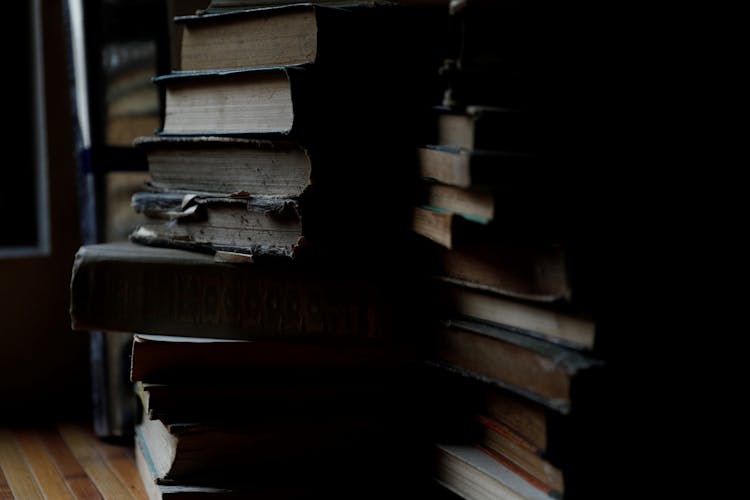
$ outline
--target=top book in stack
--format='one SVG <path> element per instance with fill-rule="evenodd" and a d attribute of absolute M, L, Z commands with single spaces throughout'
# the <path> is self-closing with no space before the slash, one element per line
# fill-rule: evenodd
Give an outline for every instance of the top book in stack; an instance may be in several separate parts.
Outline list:
<path fill-rule="evenodd" d="M 334 26 L 340 32 L 350 21 L 351 11 L 310 4 L 294 4 L 284 6 L 266 7 L 212 14 L 204 14 L 175 17 L 175 23 L 183 29 L 181 48 L 180 71 L 204 71 L 234 69 L 262 68 L 315 63 L 341 52 L 347 46 L 334 37 L 330 29 Z"/>

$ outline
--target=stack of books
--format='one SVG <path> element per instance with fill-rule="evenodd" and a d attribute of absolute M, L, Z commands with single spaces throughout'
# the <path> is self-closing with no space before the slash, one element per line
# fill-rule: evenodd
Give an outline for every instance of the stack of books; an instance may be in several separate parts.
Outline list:
<path fill-rule="evenodd" d="M 163 126 L 158 133 L 135 141 L 148 158 L 150 183 L 132 197 L 133 209 L 147 218 L 124 243 L 83 246 L 77 254 L 70 287 L 73 328 L 134 333 L 130 371 L 143 412 L 135 431 L 139 472 L 153 498 L 186 495 L 282 497 L 380 497 L 396 487 L 409 496 L 423 491 L 428 464 L 419 414 L 422 397 L 413 342 L 415 331 L 409 301 L 413 280 L 401 255 L 409 236 L 410 161 L 427 98 L 425 81 L 434 78 L 430 48 L 437 39 L 411 36 L 415 11 L 392 5 L 363 5 L 340 9 L 310 3 L 200 13 L 174 19 L 182 29 L 179 69 L 155 79 L 166 95 Z"/>
<path fill-rule="evenodd" d="M 423 37 L 411 37 L 416 9 L 392 5 L 339 8 L 313 4 L 294 4 L 180 17 L 176 21 L 182 28 L 181 69 L 155 79 L 167 95 L 164 125 L 158 136 L 137 141 L 148 156 L 153 182 L 151 189 L 135 197 L 133 206 L 150 220 L 131 236 L 136 243 L 252 255 L 254 259 L 272 257 L 359 262 L 369 256 L 383 256 L 383 245 L 399 245 L 404 239 L 410 180 L 410 153 L 430 95 L 424 92 L 425 82 L 437 78 L 433 74 L 429 32 Z"/>
<path fill-rule="evenodd" d="M 552 12 L 543 7 L 467 0 L 451 3 L 450 12 L 458 29 L 458 45 L 443 66 L 443 98 L 434 108 L 432 141 L 417 148 L 419 187 L 411 224 L 425 255 L 427 278 L 433 285 L 436 310 L 427 356 L 429 365 L 436 367 L 435 389 L 444 401 L 445 429 L 437 438 L 437 464 L 433 473 L 439 484 L 466 498 L 504 497 L 545 498 L 579 494 L 585 486 L 577 475 L 575 440 L 579 412 L 596 397 L 605 364 L 596 349 L 602 335 L 591 295 L 591 281 L 575 210 L 584 203 L 572 182 L 575 167 L 566 163 L 547 127 L 557 106 L 550 102 L 552 94 L 542 91 L 552 64 L 547 44 L 553 44 L 558 30 L 548 28 Z"/>
<path fill-rule="evenodd" d="M 418 449 L 408 441 L 414 410 L 406 393 L 413 391 L 403 366 L 390 350 L 369 345 L 303 340 L 297 342 L 273 340 L 243 341 L 198 338 L 166 337 L 138 334 L 134 339 L 131 374 L 143 409 L 143 419 L 135 428 L 137 468 L 152 496 L 163 498 L 167 492 L 193 491 L 237 496 L 266 495 L 284 498 L 312 497 L 326 491 L 335 497 L 362 486 L 374 472 L 397 478 L 398 474 L 390 469 L 404 463 L 390 454 L 395 447 L 411 457 Z"/>

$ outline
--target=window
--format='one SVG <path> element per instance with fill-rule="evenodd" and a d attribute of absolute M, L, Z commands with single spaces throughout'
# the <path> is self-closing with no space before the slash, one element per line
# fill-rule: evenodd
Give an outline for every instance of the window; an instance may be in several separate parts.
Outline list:
<path fill-rule="evenodd" d="M 28 2 L 16 2 L 6 5 L 6 19 L 18 19 L 18 24 L 28 27 L 23 30 L 1 30 L 0 39 L 4 47 L 13 48 L 3 53 L 8 59 L 4 66 L 11 69 L 6 73 L 5 84 L 10 90 L 6 91 L 3 136 L 3 145 L 6 157 L 2 162 L 2 178 L 0 182 L 0 215 L 4 221 L 3 227 L 0 231 L 0 257 L 47 255 L 49 251 L 49 238 L 46 141 L 45 130 L 42 43 L 40 0 Z"/>

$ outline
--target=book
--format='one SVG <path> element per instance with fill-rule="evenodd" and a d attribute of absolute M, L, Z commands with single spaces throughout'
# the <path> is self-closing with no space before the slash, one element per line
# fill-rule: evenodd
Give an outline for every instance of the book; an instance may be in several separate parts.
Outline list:
<path fill-rule="evenodd" d="M 203 486 L 188 484 L 160 484 L 152 455 L 149 446 L 136 426 L 136 432 L 134 438 L 134 451 L 136 468 L 150 500 L 196 498 L 205 498 L 203 497 L 236 499 L 247 498 L 249 494 L 256 498 L 284 498 L 284 494 L 288 494 L 291 492 L 245 490 L 237 487 L 233 488 Z M 297 489 L 295 493 L 300 494 Z"/>
<path fill-rule="evenodd" d="M 555 456 L 558 439 L 555 434 L 563 425 L 559 414 L 551 413 L 542 405 L 508 391 L 496 388 L 482 383 L 478 397 L 479 405 L 476 413 L 485 415 L 497 423 L 504 426 L 529 445 L 534 452 L 541 456 Z"/>
<path fill-rule="evenodd" d="M 159 420 L 166 424 L 185 422 L 198 422 L 217 425 L 257 422 L 263 419 L 284 417 L 291 414 L 310 417 L 325 415 L 334 412 L 340 415 L 378 415 L 400 402 L 402 408 L 406 408 L 406 387 L 399 387 L 394 375 L 382 372 L 378 378 L 376 373 L 364 374 L 358 370 L 324 374 L 294 367 L 287 373 L 280 368 L 247 370 L 242 375 L 244 382 L 232 379 L 197 381 L 178 381 L 167 384 L 136 382 L 136 393 L 148 418 L 152 420 Z M 411 385 L 404 378 L 404 386 Z"/>
<path fill-rule="evenodd" d="M 441 106 L 435 108 L 437 126 L 435 145 L 471 150 L 488 150 L 531 153 L 537 150 L 535 142 L 540 140 L 539 135 L 540 128 L 535 122 L 539 118 L 529 111 L 475 104 L 461 108 L 453 108 Z"/>
<path fill-rule="evenodd" d="M 419 206 L 412 209 L 412 230 L 417 233 L 448 249 L 474 242 L 482 239 L 482 235 L 490 231 L 486 228 L 490 221 L 478 218 L 467 217 L 432 206 Z"/>
<path fill-rule="evenodd" d="M 433 207 L 460 215 L 466 218 L 487 222 L 491 221 L 496 218 L 496 196 L 491 190 L 479 188 L 461 188 L 434 182 L 424 181 L 420 187 L 419 204 Z"/>
<path fill-rule="evenodd" d="M 325 2 L 310 3 L 277 4 L 221 12 L 175 17 L 175 24 L 182 29 L 180 71 L 200 71 L 290 66 L 307 64 L 324 65 L 359 65 L 363 51 L 371 51 L 368 47 L 374 40 L 375 19 L 381 19 L 386 10 L 389 16 L 402 15 L 393 5 L 382 3 L 375 8 L 374 2 L 353 2 L 345 8 L 333 7 Z"/>
<path fill-rule="evenodd" d="M 349 262 L 353 265 L 365 258 L 379 258 L 381 267 L 386 267 L 388 262 L 398 266 L 397 255 L 384 255 L 372 244 L 373 234 L 378 234 L 380 239 L 396 245 L 407 237 L 407 227 L 403 224 L 402 207 L 397 205 L 376 205 L 374 199 L 382 181 L 373 180 L 362 189 L 348 190 L 343 186 L 328 184 L 311 184 L 298 196 L 253 195 L 247 192 L 238 192 L 227 195 L 216 193 L 194 193 L 182 191 L 147 191 L 136 193 L 132 198 L 132 206 L 136 212 L 146 215 L 144 222 L 130 234 L 130 241 L 146 245 L 179 248 L 206 252 L 225 251 L 250 255 L 254 260 L 273 258 L 278 259 L 337 262 Z M 394 201 L 400 190 L 396 188 L 392 194 Z"/>
<path fill-rule="evenodd" d="M 147 187 L 150 191 L 221 195 L 241 193 L 292 198 L 298 198 L 314 183 L 317 190 L 327 187 L 336 188 L 336 195 L 352 203 L 364 195 L 373 196 L 372 190 L 360 185 L 357 193 L 351 193 L 353 183 L 361 184 L 363 170 L 368 170 L 369 179 L 380 187 L 398 178 L 396 167 L 380 166 L 381 153 L 374 151 L 369 155 L 344 147 L 326 148 L 316 147 L 314 152 L 308 151 L 297 142 L 280 136 L 273 136 L 262 139 L 251 137 L 209 136 L 143 136 L 136 139 L 133 145 L 145 155 L 148 165 L 149 182 L 141 184 L 141 192 Z M 350 153 L 355 154 L 360 168 L 352 168 Z M 398 161 L 392 161 L 397 167 L 403 164 Z"/>
<path fill-rule="evenodd" d="M 423 182 L 417 192 L 412 211 L 411 227 L 413 231 L 448 249 L 457 249 L 485 242 L 490 245 L 514 243 L 530 246 L 571 245 L 576 234 L 578 220 L 574 217 L 577 206 L 561 202 L 566 190 L 561 186 L 554 190 L 551 185 L 543 186 L 543 181 L 535 186 L 508 184 L 491 192 L 480 188 L 458 188 Z"/>
<path fill-rule="evenodd" d="M 245 379 L 249 373 L 272 370 L 292 373 L 295 378 L 299 373 L 336 376 L 347 372 L 350 376 L 360 372 L 396 371 L 400 367 L 408 366 L 415 358 L 404 348 L 370 343 L 348 342 L 338 339 L 331 341 L 298 339 L 294 340 L 277 340 L 271 339 L 247 341 L 212 338 L 134 334 L 132 342 L 130 372 L 130 380 L 158 384 L 181 383 L 196 383 L 213 384 L 217 381 Z"/>
<path fill-rule="evenodd" d="M 279 467 L 272 467 L 262 464 L 258 467 L 247 467 L 217 487 L 202 482 L 215 482 L 222 474 L 211 478 L 200 474 L 181 479 L 168 480 L 159 476 L 159 469 L 163 456 L 165 444 L 151 441 L 142 426 L 137 425 L 135 435 L 135 450 L 136 466 L 150 499 L 169 498 L 254 498 L 272 500 L 291 499 L 342 498 L 384 498 L 395 488 L 410 497 L 447 498 L 440 492 L 433 489 L 434 482 L 429 482 L 424 458 L 403 452 L 409 447 L 381 450 L 377 445 L 359 448 L 344 447 L 337 456 L 317 457 L 307 457 L 301 460 L 286 460 Z M 379 472 L 378 479 L 371 484 L 373 469 Z M 395 450 L 403 453 L 388 456 L 387 452 Z M 353 442 L 357 444 L 360 437 L 356 436 Z M 395 465 L 384 463 L 386 458 Z M 276 456 L 282 450 L 274 450 Z"/>
<path fill-rule="evenodd" d="M 386 127 L 406 135 L 397 137 L 384 148 L 391 152 L 396 145 L 417 144 L 421 128 L 409 128 L 425 119 L 422 114 L 426 106 L 425 91 L 419 87 L 426 77 L 418 64 L 412 69 L 399 69 L 396 62 L 362 69 L 349 66 L 292 65 L 279 67 L 195 72 L 176 72 L 155 78 L 155 82 L 164 89 L 166 96 L 164 123 L 159 135 L 224 135 L 287 136 L 300 142 L 303 147 L 319 149 L 325 147 L 352 152 L 373 146 L 375 137 Z M 382 92 L 387 87 L 399 88 L 399 92 Z"/>
<path fill-rule="evenodd" d="M 309 243 L 310 236 L 304 235 L 299 206 L 299 202 L 295 199 L 272 196 L 252 196 L 247 193 L 238 193 L 229 196 L 188 194 L 177 192 L 142 192 L 134 194 L 132 204 L 135 211 L 146 215 L 148 219 L 129 236 L 132 241 L 146 245 L 179 247 L 187 249 L 202 248 L 209 250 L 224 250 L 245 252 L 256 257 L 269 256 L 295 258 Z M 306 217 L 307 228 L 315 222 L 315 217 Z M 311 229 L 306 234 L 314 233 Z"/>
<path fill-rule="evenodd" d="M 300 2 L 293 0 L 211 0 L 206 8 L 198 13 L 206 12 L 206 14 L 242 10 L 271 7 L 281 5 L 296 4 Z M 386 4 L 391 2 L 381 2 L 377 0 L 323 0 L 317 3 L 322 5 L 340 7 L 342 8 L 353 7 L 373 6 L 381 4 Z"/>
<path fill-rule="evenodd" d="M 252 339 L 274 337 L 317 337 L 382 340 L 392 336 L 394 324 L 392 291 L 379 284 L 376 278 L 361 272 L 355 277 L 346 270 L 319 266 L 313 269 L 302 266 L 215 263 L 212 256 L 196 252 L 123 243 L 85 245 L 77 252 L 72 272 L 70 314 L 73 329 L 147 333 L 167 335 L 237 339 Z"/>
<path fill-rule="evenodd" d="M 442 207 L 427 204 L 412 207 L 411 229 L 416 233 L 448 249 L 456 249 L 478 244 L 482 242 L 509 241 L 516 240 L 531 245 L 543 245 L 564 244 L 565 229 L 569 223 L 561 212 L 546 218 L 543 215 L 544 209 L 537 207 L 524 214 L 502 213 L 502 219 L 488 219 L 467 213 L 458 213 Z"/>
<path fill-rule="evenodd" d="M 495 239 L 465 244 L 458 248 L 449 249 L 426 242 L 432 247 L 425 251 L 430 261 L 430 270 L 435 278 L 458 285 L 515 298 L 539 302 L 574 302 L 579 294 L 574 294 L 571 274 L 575 272 L 569 258 L 567 249 L 563 243 L 525 242 L 512 239 L 502 240 Z"/>
<path fill-rule="evenodd" d="M 564 493 L 564 481 L 563 472 L 537 453 L 535 448 L 502 423 L 484 415 L 479 415 L 478 420 L 480 430 L 479 445 L 492 454 L 497 454 L 518 468 L 520 473 L 529 477 L 531 481 L 539 483 L 552 494 L 562 497 Z"/>
<path fill-rule="evenodd" d="M 570 413 L 564 414 L 525 395 L 482 378 L 465 374 L 459 375 L 456 370 L 446 369 L 446 365 L 430 362 L 425 366 L 431 370 L 425 374 L 435 392 L 430 395 L 430 412 L 441 417 L 436 435 L 438 440 L 448 442 L 480 443 L 481 427 L 478 423 L 479 418 L 487 418 L 506 429 L 538 456 L 542 457 L 561 470 L 565 468 L 567 445 L 575 441 L 571 427 L 575 424 L 576 412 L 582 409 L 580 405 L 572 405 Z"/>
<path fill-rule="evenodd" d="M 278 484 L 280 478 L 292 471 L 304 485 L 303 479 L 329 482 L 330 478 L 323 472 L 339 466 L 343 468 L 350 454 L 360 457 L 365 462 L 383 452 L 382 446 L 394 439 L 391 429 L 395 423 L 380 415 L 374 417 L 330 414 L 316 417 L 290 414 L 248 423 L 223 424 L 179 423 L 165 424 L 159 420 L 143 419 L 136 429 L 142 440 L 148 444 L 157 483 L 184 482 L 208 486 L 234 487 L 247 484 L 266 485 Z"/>
<path fill-rule="evenodd" d="M 448 0 L 396 0 L 392 1 L 388 0 L 322 0 L 314 3 L 329 6 L 333 6 L 342 8 L 361 7 L 373 7 L 387 5 L 396 5 L 422 7 L 436 7 L 444 10 L 448 13 Z M 288 4 L 294 4 L 299 3 L 295 0 L 212 0 L 204 11 L 207 13 L 249 9 L 274 6 Z"/>
<path fill-rule="evenodd" d="M 440 280 L 440 295 L 446 310 L 458 315 L 520 331 L 528 335 L 534 336 L 572 348 L 582 350 L 591 350 L 595 347 L 596 333 L 596 323 L 592 315 L 576 309 L 575 306 L 560 303 L 552 304 L 543 304 L 520 300 Z"/>
<path fill-rule="evenodd" d="M 463 148 L 435 145 L 427 145 L 418 148 L 417 155 L 418 172 L 420 176 L 437 181 L 444 184 L 466 188 L 478 186 L 494 186 L 512 184 L 517 185 L 524 181 L 530 181 L 538 178 L 539 169 L 535 158 L 533 154 L 490 150 L 468 150 Z"/>
<path fill-rule="evenodd" d="M 485 223 L 497 220 L 505 227 L 534 224 L 538 233 L 540 229 L 551 229 L 564 225 L 569 218 L 563 197 L 570 195 L 565 187 L 555 183 L 554 177 L 531 179 L 513 179 L 511 175 L 495 184 L 472 183 L 467 179 L 469 185 L 459 186 L 441 182 L 429 177 L 423 177 L 419 185 L 417 200 L 417 204 L 456 214 L 465 218 Z M 532 172 L 527 175 L 545 175 L 540 171 Z"/>
<path fill-rule="evenodd" d="M 555 498 L 529 483 L 511 469 L 474 445 L 439 443 L 435 445 L 435 479 L 440 483 L 463 498 L 490 499 L 498 498 L 524 500 L 534 499 L 547 500 Z"/>
<path fill-rule="evenodd" d="M 450 443 L 474 446 L 488 455 L 540 490 L 556 498 L 564 497 L 567 481 L 564 473 L 568 469 L 575 469 L 576 459 L 566 447 L 576 442 L 574 413 L 580 409 L 577 404 L 571 413 L 563 414 L 556 410 L 485 380 L 467 375 L 457 376 L 456 372 L 437 366 L 432 374 L 435 391 L 430 408 L 432 413 L 439 416 L 440 423 L 434 440 L 439 443 Z M 496 362 L 504 363 L 502 358 Z"/>
<path fill-rule="evenodd" d="M 139 334 L 134 336 L 130 373 L 146 416 L 166 422 L 248 422 L 274 415 L 318 415 L 334 411 L 339 414 L 375 414 L 396 404 L 405 410 L 407 397 L 413 399 L 413 381 L 418 358 L 405 350 L 343 341 L 235 341 L 218 339 L 156 336 Z"/>
<path fill-rule="evenodd" d="M 229 194 L 239 192 L 244 192 L 286 197 L 299 196 L 311 182 L 312 164 L 309 154 L 295 142 L 276 138 L 271 140 L 231 137 L 199 136 L 174 137 L 142 136 L 135 139 L 134 146 L 144 152 L 147 159 L 151 185 L 157 191 L 168 191 L 207 192 Z"/>
<path fill-rule="evenodd" d="M 166 107 L 162 134 L 190 134 L 205 135 L 228 134 L 289 134 L 293 128 L 299 128 L 299 123 L 306 115 L 298 116 L 295 112 L 297 106 L 292 103 L 302 98 L 296 97 L 297 89 L 301 92 L 312 84 L 296 82 L 307 77 L 313 71 L 297 65 L 283 68 L 270 68 L 184 73 L 173 73 L 157 77 L 154 81 L 164 88 L 166 95 Z M 293 99 L 293 80 L 295 95 Z"/>
<path fill-rule="evenodd" d="M 588 384 L 592 373 L 603 365 L 601 361 L 574 350 L 499 327 L 462 319 L 450 319 L 444 321 L 436 333 L 432 358 L 434 362 L 460 374 L 498 385 L 563 413 L 571 412 L 573 385 L 581 381 L 578 391 L 590 390 Z"/>

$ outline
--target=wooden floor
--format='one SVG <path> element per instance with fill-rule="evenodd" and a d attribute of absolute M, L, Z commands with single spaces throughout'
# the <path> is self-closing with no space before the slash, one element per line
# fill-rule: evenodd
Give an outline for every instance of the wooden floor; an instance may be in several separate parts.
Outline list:
<path fill-rule="evenodd" d="M 146 494 L 135 466 L 133 448 L 105 443 L 97 438 L 89 427 L 81 424 L 61 424 L 56 426 L 27 428 L 0 426 L 0 499 L 98 499 L 147 499 Z"/>

